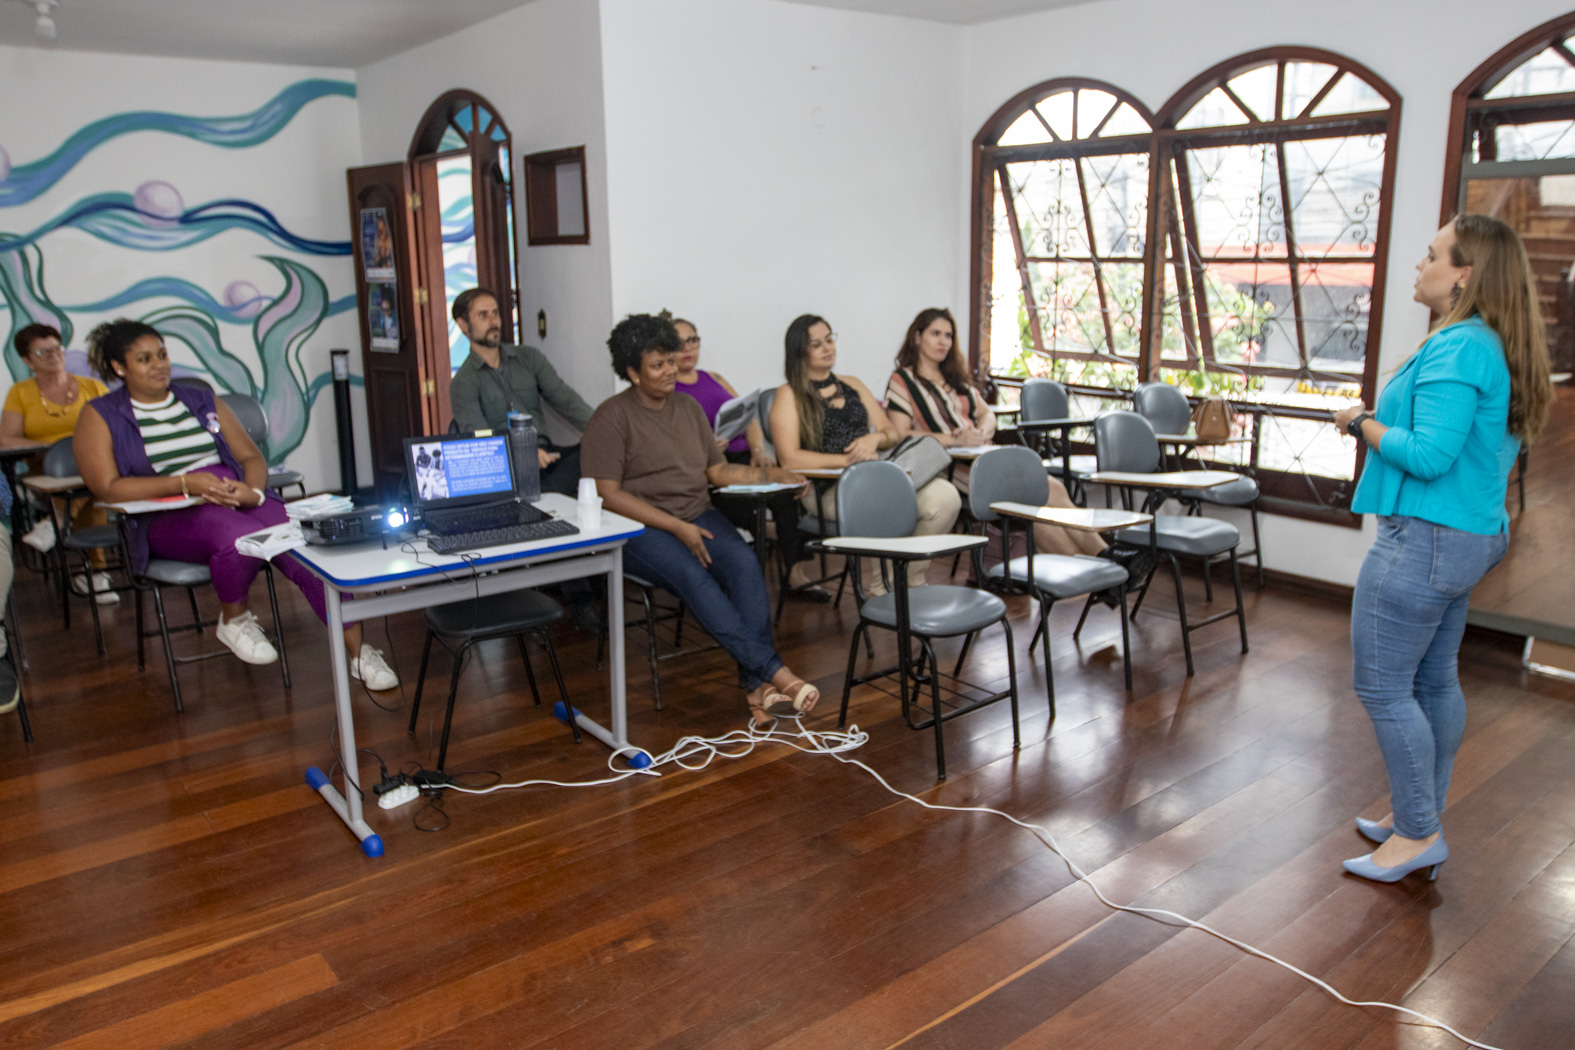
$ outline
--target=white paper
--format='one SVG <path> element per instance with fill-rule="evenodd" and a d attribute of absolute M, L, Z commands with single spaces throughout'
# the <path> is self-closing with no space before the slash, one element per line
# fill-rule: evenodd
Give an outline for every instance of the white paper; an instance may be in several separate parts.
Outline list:
<path fill-rule="evenodd" d="M 236 538 L 235 547 L 238 552 L 246 556 L 268 560 L 283 552 L 304 547 L 307 543 L 298 524 L 293 521 Z"/>
<path fill-rule="evenodd" d="M 762 392 L 759 388 L 752 392 L 727 401 L 718 410 L 714 427 L 715 437 L 721 441 L 730 441 L 746 431 L 748 425 L 756 419 L 756 407 Z"/>

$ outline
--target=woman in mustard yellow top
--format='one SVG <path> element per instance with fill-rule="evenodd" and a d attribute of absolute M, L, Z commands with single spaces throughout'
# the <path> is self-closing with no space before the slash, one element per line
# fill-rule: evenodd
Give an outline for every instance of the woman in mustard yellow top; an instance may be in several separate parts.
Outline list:
<path fill-rule="evenodd" d="M 31 324 L 18 331 L 13 343 L 19 355 L 35 375 L 12 385 L 0 412 L 0 447 L 14 447 L 33 444 L 50 444 L 73 435 L 79 415 L 88 401 L 107 393 L 107 387 L 97 378 L 72 375 L 66 369 L 60 331 L 49 325 Z M 44 517 L 22 540 L 45 552 L 55 546 L 54 522 Z M 72 508 L 60 507 L 61 513 L 72 513 L 78 527 L 103 523 L 105 517 L 90 500 L 81 500 Z M 101 604 L 119 600 L 113 591 L 104 590 L 111 583 L 106 576 L 96 582 Z M 87 593 L 86 581 L 79 576 L 73 583 L 79 593 Z M 102 552 L 94 552 L 94 565 L 103 564 Z"/>
<path fill-rule="evenodd" d="M 35 375 L 12 385 L 0 413 L 0 446 L 9 447 L 41 443 L 48 444 L 73 435 L 78 417 L 86 402 L 109 391 L 100 380 L 67 373 L 60 333 L 50 325 L 33 324 L 20 329 L 14 340 L 16 351 Z"/>

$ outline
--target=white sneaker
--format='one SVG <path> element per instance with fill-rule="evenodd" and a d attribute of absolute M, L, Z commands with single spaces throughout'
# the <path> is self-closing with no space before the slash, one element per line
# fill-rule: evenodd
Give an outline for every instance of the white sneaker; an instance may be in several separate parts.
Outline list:
<path fill-rule="evenodd" d="M 105 605 L 114 604 L 120 602 L 120 596 L 112 588 L 112 582 L 106 573 L 93 573 L 93 587 L 96 604 Z M 72 576 L 72 588 L 77 594 L 86 596 L 89 590 L 85 574 L 78 574 Z"/>
<path fill-rule="evenodd" d="M 43 518 L 21 538 L 23 542 L 42 552 L 49 552 L 56 545 L 56 533 L 53 521 L 49 518 Z"/>
<path fill-rule="evenodd" d="M 278 653 L 263 633 L 254 614 L 248 611 L 226 622 L 222 616 L 215 632 L 218 640 L 233 651 L 242 661 L 256 665 L 270 664 L 277 661 Z"/>
<path fill-rule="evenodd" d="M 364 643 L 360 649 L 359 657 L 350 661 L 349 670 L 352 677 L 364 682 L 369 690 L 376 691 L 390 690 L 398 687 L 399 681 L 397 675 L 383 658 L 381 651 Z"/>

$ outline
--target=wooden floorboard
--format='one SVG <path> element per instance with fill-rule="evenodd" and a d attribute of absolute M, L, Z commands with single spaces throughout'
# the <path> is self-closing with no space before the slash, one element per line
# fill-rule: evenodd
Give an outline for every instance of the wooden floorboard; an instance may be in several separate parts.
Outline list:
<path fill-rule="evenodd" d="M 389 852 L 370 861 L 302 779 L 306 767 L 334 762 L 326 642 L 300 596 L 282 591 L 294 689 L 283 690 L 276 670 L 221 659 L 181 669 L 188 710 L 174 713 L 159 653 L 138 673 L 129 604 L 106 610 L 108 657 L 95 656 L 82 605 L 68 634 L 41 579 L 19 577 L 35 745 L 23 745 L 14 718 L 0 720 L 0 1047 L 482 1048 L 1034 1050 L 1040 1048 L 1448 1047 L 1459 1043 L 1380 1010 L 1345 1007 L 1286 972 L 1200 932 L 1106 909 L 1036 837 L 994 816 L 929 812 L 894 798 L 857 767 L 771 745 L 706 768 L 582 789 L 536 787 L 444 799 L 445 830 L 418 831 L 434 810 L 368 811 Z M 849 717 L 870 735 L 856 756 L 901 788 L 940 805 L 995 807 L 1046 827 L 1115 900 L 1181 911 L 1278 954 L 1358 997 L 1402 1001 L 1515 1050 L 1572 1045 L 1575 928 L 1575 686 L 1520 672 L 1517 640 L 1473 629 L 1461 654 L 1471 714 L 1445 825 L 1453 854 L 1438 882 L 1377 886 L 1342 875 L 1339 860 L 1367 851 L 1349 821 L 1386 810 L 1383 767 L 1367 719 L 1349 689 L 1348 609 L 1338 601 L 1277 586 L 1247 595 L 1252 651 L 1244 656 L 1230 621 L 1195 635 L 1196 677 L 1184 676 L 1173 597 L 1160 587 L 1133 629 L 1134 691 L 1123 691 L 1116 619 L 1101 607 L 1074 643 L 1077 602 L 1052 613 L 1057 718 L 1048 718 L 1043 660 L 1018 648 L 1023 746 L 1014 752 L 1004 703 L 947 725 L 948 781 L 936 784 L 932 736 L 903 726 L 894 690 L 880 683 L 854 690 Z M 462 678 L 448 768 L 517 779 L 594 780 L 607 774 L 607 751 L 590 739 L 576 746 L 549 711 L 557 693 L 543 673 L 544 707 L 534 707 L 513 645 L 482 645 Z M 741 727 L 745 715 L 732 664 L 713 651 L 663 662 L 664 711 L 653 710 L 643 652 L 630 635 L 630 736 L 652 750 Z M 393 769 L 434 760 L 449 659 L 435 653 L 416 735 L 405 732 L 423 632 L 419 616 L 369 626 L 406 678 L 405 698 L 356 699 L 359 740 Z M 833 728 L 854 612 L 791 602 L 778 635 L 783 653 L 825 693 L 810 727 Z M 590 640 L 565 627 L 556 635 L 574 703 L 595 715 L 607 688 Z M 995 689 L 1009 674 L 1003 641 L 987 634 L 968 660 L 969 681 Z M 1032 634 L 1032 609 L 1012 600 L 1018 646 Z"/>

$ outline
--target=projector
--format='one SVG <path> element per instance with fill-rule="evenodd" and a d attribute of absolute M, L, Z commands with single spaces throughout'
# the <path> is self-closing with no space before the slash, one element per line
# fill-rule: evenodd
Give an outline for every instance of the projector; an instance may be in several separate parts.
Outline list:
<path fill-rule="evenodd" d="M 336 515 L 314 519 L 304 519 L 299 522 L 303 535 L 308 543 L 320 545 L 337 545 L 385 539 L 388 533 L 397 531 L 405 525 L 408 517 L 403 507 L 366 506 Z"/>

